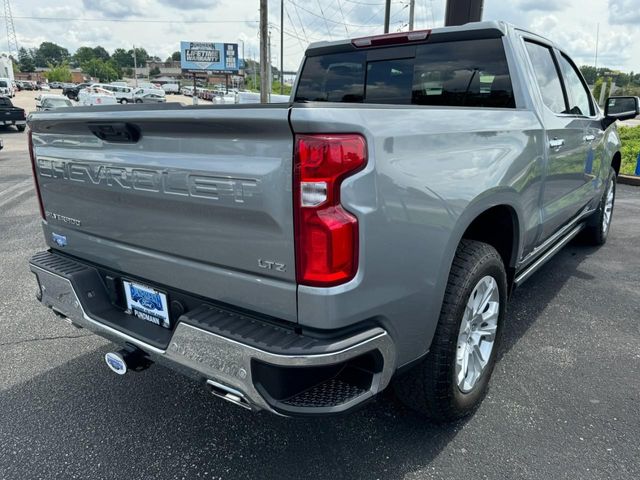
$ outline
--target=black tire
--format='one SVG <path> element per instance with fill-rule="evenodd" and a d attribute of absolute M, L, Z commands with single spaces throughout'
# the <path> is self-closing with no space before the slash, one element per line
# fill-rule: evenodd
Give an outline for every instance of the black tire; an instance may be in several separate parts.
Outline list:
<path fill-rule="evenodd" d="M 395 381 L 394 386 L 397 395 L 404 404 L 428 417 L 435 422 L 445 422 L 455 420 L 473 412 L 484 398 L 500 346 L 507 296 L 507 286 L 506 273 L 501 257 L 493 247 L 485 243 L 469 240 L 462 240 L 456 252 L 449 277 L 438 324 L 429 352 L 419 363 Z M 476 285 L 484 276 L 491 276 L 496 282 L 499 294 L 499 305 L 497 326 L 493 348 L 482 373 L 473 387 L 466 393 L 459 387 L 455 375 L 459 333 L 466 305 Z"/>
<path fill-rule="evenodd" d="M 597 246 L 605 245 L 609 233 L 615 204 L 616 186 L 617 175 L 614 169 L 610 167 L 609 175 L 605 184 L 605 187 L 597 209 L 590 217 L 587 222 L 587 225 L 581 234 L 581 239 L 584 243 Z M 612 190 L 613 195 L 608 223 L 606 217 L 607 199 L 610 187 Z M 605 221 L 607 224 L 605 229 Z"/>
<path fill-rule="evenodd" d="M 122 98 L 119 103 L 122 104 L 127 104 L 128 102 L 129 101 L 125 98 Z"/>
<path fill-rule="evenodd" d="M 135 102 L 136 103 L 142 103 L 144 102 L 140 99 L 136 99 Z"/>
<path fill-rule="evenodd" d="M 16 126 L 16 127 L 19 132 L 24 132 L 26 128 L 27 127 L 23 125 L 20 125 Z"/>

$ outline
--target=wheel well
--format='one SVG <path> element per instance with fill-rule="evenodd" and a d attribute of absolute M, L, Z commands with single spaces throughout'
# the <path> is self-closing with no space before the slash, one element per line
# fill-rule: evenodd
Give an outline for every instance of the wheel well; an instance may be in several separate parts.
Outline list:
<path fill-rule="evenodd" d="M 494 247 L 501 256 L 507 272 L 507 278 L 509 286 L 511 287 L 515 272 L 515 265 L 517 260 L 518 238 L 519 233 L 517 216 L 514 210 L 510 207 L 506 205 L 500 205 L 491 208 L 485 211 L 477 217 L 474 220 L 465 231 L 462 238 L 484 242 Z"/>
<path fill-rule="evenodd" d="M 619 175 L 621 166 L 621 154 L 620 152 L 616 152 L 613 156 L 611 164 L 616 173 L 616 175 Z"/>

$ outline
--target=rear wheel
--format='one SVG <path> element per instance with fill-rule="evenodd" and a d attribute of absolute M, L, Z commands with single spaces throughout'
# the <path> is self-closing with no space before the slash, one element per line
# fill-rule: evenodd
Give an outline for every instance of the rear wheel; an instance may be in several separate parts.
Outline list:
<path fill-rule="evenodd" d="M 616 172 L 611 166 L 607 182 L 597 210 L 593 214 L 589 220 L 586 228 L 584 229 L 582 237 L 585 242 L 594 245 L 602 245 L 606 242 L 610 229 L 615 202 L 616 186 Z"/>
<path fill-rule="evenodd" d="M 435 421 L 450 421 L 464 416 L 474 411 L 484 397 L 495 362 L 500 342 L 505 309 L 507 286 L 505 269 L 501 257 L 493 247 L 482 242 L 462 240 L 456 253 L 448 281 L 439 321 L 429 352 L 421 362 L 395 382 L 395 389 L 400 399 L 408 406 L 424 414 Z"/>
<path fill-rule="evenodd" d="M 26 127 L 27 126 L 21 125 L 17 125 L 16 127 L 19 132 L 21 132 L 25 131 Z"/>
<path fill-rule="evenodd" d="M 122 98 L 120 101 L 121 104 L 127 104 L 128 102 L 129 101 L 125 98 Z"/>
<path fill-rule="evenodd" d="M 135 102 L 136 103 L 142 103 L 144 102 L 140 99 L 136 99 Z"/>

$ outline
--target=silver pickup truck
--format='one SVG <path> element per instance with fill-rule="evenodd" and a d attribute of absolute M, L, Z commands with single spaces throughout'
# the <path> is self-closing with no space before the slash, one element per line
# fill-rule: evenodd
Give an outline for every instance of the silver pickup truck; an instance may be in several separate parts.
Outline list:
<path fill-rule="evenodd" d="M 48 250 L 34 255 L 29 264 L 38 281 L 38 299 L 57 315 L 120 344 L 121 350 L 107 353 L 106 362 L 117 374 L 143 369 L 155 362 L 169 365 L 202 382 L 216 395 L 247 408 L 290 416 L 338 413 L 358 407 L 392 383 L 402 401 L 438 422 L 471 413 L 484 396 L 498 354 L 508 295 L 577 234 L 593 244 L 604 244 L 609 231 L 622 154 L 614 120 L 635 117 L 639 108 L 635 97 L 610 98 L 604 114 L 594 101 L 576 65 L 558 46 L 534 34 L 497 21 L 310 45 L 288 105 L 228 105 L 197 107 L 177 104 L 78 108 L 32 114 L 29 118 L 31 154 Z"/>

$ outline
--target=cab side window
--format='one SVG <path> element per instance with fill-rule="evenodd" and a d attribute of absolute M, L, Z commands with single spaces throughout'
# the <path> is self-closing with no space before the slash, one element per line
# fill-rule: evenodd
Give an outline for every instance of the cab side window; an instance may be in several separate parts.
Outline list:
<path fill-rule="evenodd" d="M 556 67 L 551 49 L 545 46 L 535 43 L 529 41 L 525 41 L 526 48 L 532 63 L 535 75 L 543 101 L 548 108 L 555 113 L 559 114 L 564 113 L 570 113 L 567 108 L 559 73 Z"/>
<path fill-rule="evenodd" d="M 564 55 L 560 55 L 559 60 L 560 67 L 562 71 L 569 99 L 569 110 L 571 114 L 586 116 L 590 116 L 594 114 L 594 110 L 590 99 L 590 95 L 575 68 Z"/>

